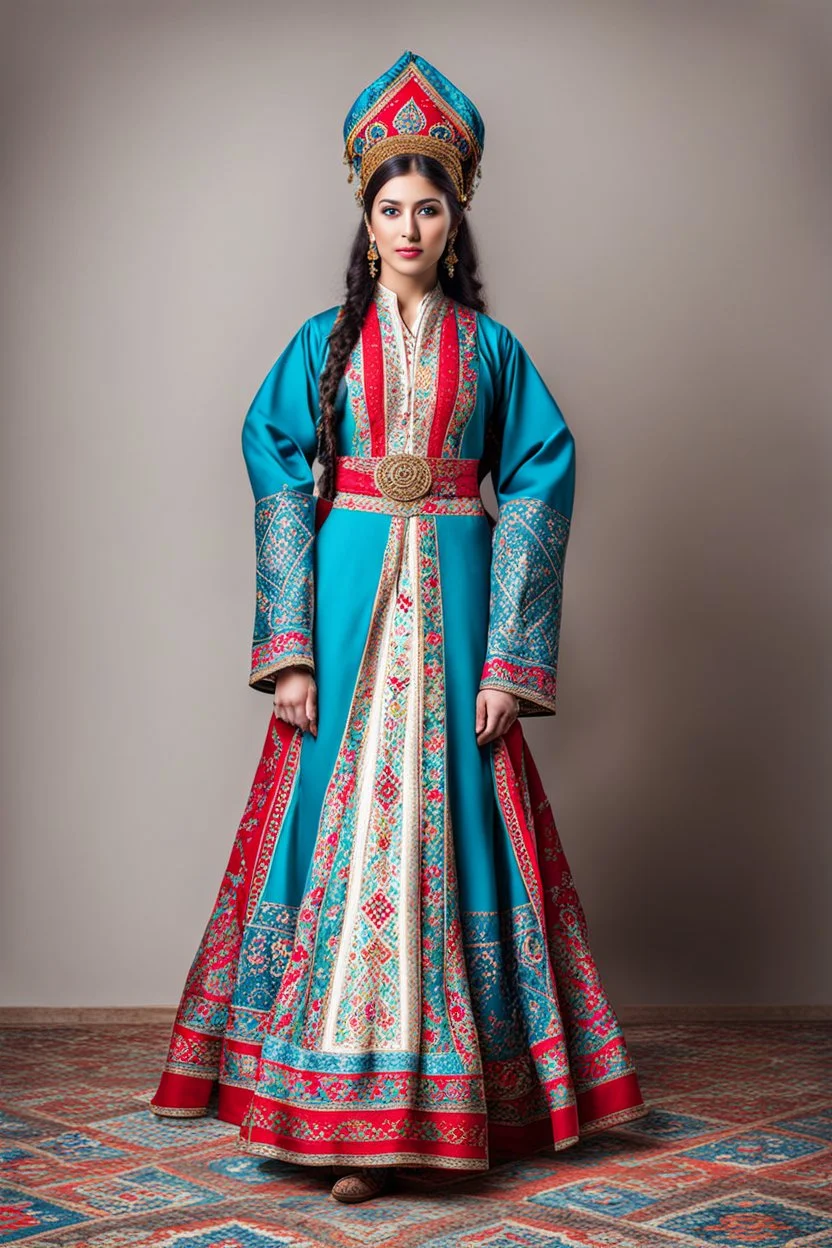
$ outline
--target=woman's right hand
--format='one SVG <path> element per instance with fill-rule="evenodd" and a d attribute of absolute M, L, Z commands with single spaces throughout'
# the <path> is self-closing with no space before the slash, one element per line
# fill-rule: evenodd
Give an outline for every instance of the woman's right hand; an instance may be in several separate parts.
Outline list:
<path fill-rule="evenodd" d="M 317 687 L 313 674 L 309 669 L 299 666 L 289 666 L 277 671 L 273 704 L 275 716 L 294 726 L 300 727 L 303 731 L 310 730 L 313 736 L 317 737 Z"/>

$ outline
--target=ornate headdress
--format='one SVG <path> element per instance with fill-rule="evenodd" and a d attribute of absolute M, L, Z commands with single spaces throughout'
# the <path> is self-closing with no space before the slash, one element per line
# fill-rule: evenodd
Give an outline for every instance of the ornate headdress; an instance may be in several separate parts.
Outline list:
<path fill-rule="evenodd" d="M 360 203 L 368 181 L 381 162 L 395 154 L 420 152 L 434 157 L 444 164 L 454 181 L 459 199 L 468 206 L 481 176 L 480 165 L 484 143 L 484 123 L 474 103 L 428 61 L 411 51 L 405 51 L 395 64 L 361 92 L 346 116 L 343 130 L 345 145 L 343 161 L 349 166 L 349 183 L 356 175 L 359 182 L 354 198 Z"/>

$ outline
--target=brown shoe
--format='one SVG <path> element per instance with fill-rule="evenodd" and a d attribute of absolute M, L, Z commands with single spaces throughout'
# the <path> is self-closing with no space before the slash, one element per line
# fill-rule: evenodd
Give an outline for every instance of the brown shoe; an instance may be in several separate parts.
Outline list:
<path fill-rule="evenodd" d="M 370 1199 L 382 1193 L 388 1185 L 391 1172 L 390 1167 L 358 1167 L 337 1180 L 331 1188 L 331 1195 L 337 1200 L 343 1203 L 356 1203 Z"/>

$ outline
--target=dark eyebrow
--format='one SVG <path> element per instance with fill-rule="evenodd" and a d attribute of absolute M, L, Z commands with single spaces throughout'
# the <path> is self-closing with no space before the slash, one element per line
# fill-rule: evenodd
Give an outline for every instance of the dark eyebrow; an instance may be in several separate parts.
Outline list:
<path fill-rule="evenodd" d="M 437 197 L 428 197 L 415 202 L 419 205 L 430 202 L 442 203 Z M 401 206 L 401 202 L 393 199 L 385 198 L 379 201 L 381 203 L 389 203 L 396 206 Z"/>

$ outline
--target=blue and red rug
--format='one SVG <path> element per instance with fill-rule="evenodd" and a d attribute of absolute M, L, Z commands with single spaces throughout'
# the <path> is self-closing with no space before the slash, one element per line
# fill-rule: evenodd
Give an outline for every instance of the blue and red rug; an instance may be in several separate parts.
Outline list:
<path fill-rule="evenodd" d="M 473 1178 L 451 1176 L 438 1187 L 404 1171 L 389 1194 L 357 1206 L 342 1206 L 329 1195 L 329 1173 L 243 1155 L 234 1147 L 238 1129 L 213 1119 L 175 1121 L 156 1118 L 145 1108 L 157 1081 L 170 1032 L 164 1027 L 0 1031 L 0 1243 L 61 1248 L 550 1248 L 832 1248 L 832 1028 L 826 1024 L 628 1025 L 627 1036 L 651 1113 L 640 1121 L 595 1136 L 564 1152 L 544 1152 Z"/>

